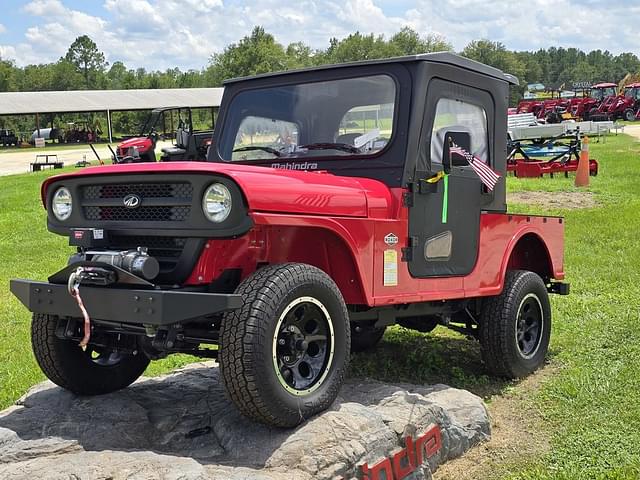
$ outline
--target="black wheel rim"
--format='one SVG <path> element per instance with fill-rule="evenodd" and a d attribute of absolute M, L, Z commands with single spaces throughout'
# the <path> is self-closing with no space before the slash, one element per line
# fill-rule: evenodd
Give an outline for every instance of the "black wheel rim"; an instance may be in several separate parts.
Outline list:
<path fill-rule="evenodd" d="M 516 324 L 516 340 L 519 352 L 523 357 L 528 359 L 533 357 L 538 351 L 541 341 L 544 327 L 542 306 L 540 301 L 535 294 L 531 293 L 524 297 L 520 304 L 517 315 Z"/>
<path fill-rule="evenodd" d="M 88 345 L 84 350 L 85 356 L 93 363 L 99 366 L 106 367 L 114 366 L 120 363 L 124 357 L 124 354 L 102 347 L 92 345 Z"/>
<path fill-rule="evenodd" d="M 274 366 L 278 379 L 283 387 L 289 392 L 295 395 L 306 395 L 316 390 L 324 381 L 330 369 L 332 361 L 334 340 L 333 329 L 330 317 L 326 309 L 317 299 L 310 297 L 300 297 L 289 304 L 284 310 L 276 326 L 273 345 L 273 354 Z"/>

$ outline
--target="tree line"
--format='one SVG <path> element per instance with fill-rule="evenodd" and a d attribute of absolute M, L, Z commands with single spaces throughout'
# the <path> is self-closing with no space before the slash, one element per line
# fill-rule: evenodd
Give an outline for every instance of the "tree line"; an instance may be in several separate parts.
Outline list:
<path fill-rule="evenodd" d="M 356 32 L 342 39 L 331 38 L 327 49 L 314 49 L 302 42 L 283 45 L 261 27 L 256 25 L 250 34 L 210 57 L 209 64 L 200 69 L 183 71 L 176 67 L 163 71 L 148 71 L 144 68 L 130 69 L 119 60 L 109 64 L 95 42 L 86 35 L 77 38 L 70 46 L 66 55 L 54 63 L 18 67 L 12 59 L 0 59 L 0 91 L 28 91 L 102 89 L 146 89 L 208 87 L 221 86 L 225 79 L 269 72 L 329 64 L 440 51 L 453 51 L 453 47 L 444 37 L 434 34 L 423 35 L 406 26 L 390 37 Z M 564 85 L 569 88 L 574 81 L 586 82 L 609 81 L 619 83 L 626 75 L 640 73 L 640 60 L 635 54 L 628 52 L 615 55 L 606 50 L 595 50 L 588 53 L 575 48 L 552 47 L 535 51 L 511 51 L 502 43 L 483 39 L 470 42 L 459 54 L 493 66 L 518 77 L 522 85 L 512 90 L 511 99 L 512 105 L 522 97 L 527 83 L 542 83 L 546 85 Z M 122 115 L 128 119 L 126 123 L 135 123 L 140 115 Z M 127 126 L 115 124 L 116 129 Z"/>

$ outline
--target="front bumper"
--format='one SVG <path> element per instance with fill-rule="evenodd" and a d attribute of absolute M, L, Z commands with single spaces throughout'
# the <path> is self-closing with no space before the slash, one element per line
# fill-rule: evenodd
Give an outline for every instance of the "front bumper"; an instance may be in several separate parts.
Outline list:
<path fill-rule="evenodd" d="M 242 306 L 242 296 L 234 294 L 205 293 L 186 291 L 138 289 L 82 286 L 80 290 L 83 302 L 90 316 L 96 319 L 128 324 L 137 324 L 165 326 L 237 309 Z M 66 285 L 13 278 L 10 282 L 10 291 L 33 313 L 73 317 L 83 317 L 76 301 L 69 293 Z"/>

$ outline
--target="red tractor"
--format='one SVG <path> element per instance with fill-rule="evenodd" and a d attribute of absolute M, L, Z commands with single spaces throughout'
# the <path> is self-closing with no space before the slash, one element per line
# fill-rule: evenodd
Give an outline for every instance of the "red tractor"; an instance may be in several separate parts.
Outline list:
<path fill-rule="evenodd" d="M 96 167 L 48 178 L 41 187 L 49 231 L 67 237 L 77 249 L 67 265 L 46 280 L 11 280 L 11 290 L 33 314 L 31 335 L 35 356 L 45 374 L 60 386 L 81 395 L 103 394 L 127 387 L 143 373 L 149 362 L 177 352 L 218 359 L 228 396 L 242 413 L 265 424 L 290 427 L 331 406 L 346 376 L 350 352 L 375 347 L 390 324 L 428 333 L 439 324 L 462 331 L 479 341 L 485 368 L 493 375 L 509 378 L 525 377 L 544 363 L 551 332 L 550 293 L 568 294 L 563 265 L 564 218 L 506 213 L 506 117 L 509 86 L 518 80 L 494 68 L 446 52 L 272 74 L 226 82 L 214 143 L 205 162 L 145 163 Z"/>
<path fill-rule="evenodd" d="M 602 83 L 593 86 L 590 95 L 597 101 L 589 107 L 590 109 L 587 117 L 583 117 L 587 120 L 602 121 L 610 120 L 612 112 L 619 107 L 618 102 L 619 98 L 617 94 L 617 85 L 613 83 Z"/>
<path fill-rule="evenodd" d="M 601 113 L 598 109 L 603 102 L 610 102 L 616 95 L 617 84 L 604 82 L 596 84 L 584 89 L 581 97 L 576 96 L 572 101 L 570 109 L 573 117 L 578 119 L 589 120 L 593 119 L 592 116 L 596 116 Z M 603 111 L 609 106 L 603 106 Z"/>
<path fill-rule="evenodd" d="M 193 126 L 191 109 L 187 108 L 171 107 L 154 109 L 149 116 L 143 127 L 139 136 L 127 139 L 121 142 L 113 153 L 113 163 L 125 163 L 156 162 L 156 145 L 159 138 L 175 137 L 175 144 L 171 147 L 166 147 L 162 149 L 161 161 L 205 160 L 208 148 L 211 144 L 212 130 L 199 131 L 195 132 Z"/>
<path fill-rule="evenodd" d="M 540 120 L 542 120 L 547 123 L 560 123 L 571 109 L 571 100 L 559 97 L 559 91 L 557 97 L 543 100 L 542 99 L 522 100 L 519 104 L 515 112 L 516 114 L 525 113 L 532 113 Z"/>
<path fill-rule="evenodd" d="M 623 118 L 628 121 L 640 120 L 640 83 L 632 83 L 624 87 L 624 96 L 627 100 L 628 104 L 627 110 L 625 110 Z"/>

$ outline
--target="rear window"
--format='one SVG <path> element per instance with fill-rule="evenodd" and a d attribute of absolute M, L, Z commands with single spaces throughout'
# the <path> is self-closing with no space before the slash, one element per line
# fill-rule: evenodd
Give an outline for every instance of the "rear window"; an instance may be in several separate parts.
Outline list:
<path fill-rule="evenodd" d="M 235 96 L 229 106 L 218 147 L 220 157 L 228 161 L 303 160 L 315 157 L 348 157 L 373 155 L 382 150 L 389 144 L 393 136 L 396 94 L 395 82 L 388 74 L 365 77 L 280 86 L 244 91 Z"/>

